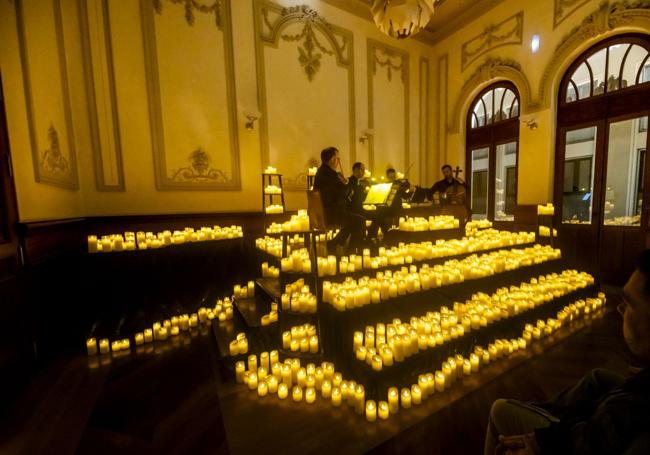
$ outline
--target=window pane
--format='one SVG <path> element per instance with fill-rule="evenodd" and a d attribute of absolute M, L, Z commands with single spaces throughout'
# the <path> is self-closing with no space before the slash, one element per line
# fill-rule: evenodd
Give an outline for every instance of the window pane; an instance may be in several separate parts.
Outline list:
<path fill-rule="evenodd" d="M 608 87 L 608 91 L 613 91 L 623 87 L 619 87 L 619 76 L 623 59 L 631 45 L 627 44 L 617 44 L 615 45 L 609 46 L 609 57 L 607 83 Z"/>
<path fill-rule="evenodd" d="M 516 153 L 517 141 L 504 144 L 500 144 L 496 146 L 495 204 L 495 220 L 504 221 L 514 221 L 513 210 L 515 202 L 516 188 Z"/>
<path fill-rule="evenodd" d="M 567 91 L 565 100 L 567 103 L 576 101 L 577 99 L 577 95 L 575 90 L 573 84 L 569 83 L 567 86 Z"/>
<path fill-rule="evenodd" d="M 515 99 L 515 97 L 514 93 L 510 90 L 506 90 L 506 91 L 503 98 L 502 109 L 504 113 L 504 115 L 503 119 L 507 119 L 512 117 L 511 116 L 510 109 Z"/>
<path fill-rule="evenodd" d="M 639 82 L 640 83 L 650 82 L 650 61 L 646 60 L 646 63 L 645 63 L 640 75 Z"/>
<path fill-rule="evenodd" d="M 622 80 L 622 88 L 635 85 L 636 83 L 636 78 L 641 65 L 648 53 L 644 48 L 638 45 L 632 45 L 631 49 L 626 58 L 623 69 Z"/>
<path fill-rule="evenodd" d="M 472 175 L 472 191 L 471 198 L 472 219 L 487 219 L 488 193 L 488 161 L 489 149 L 487 148 L 476 149 L 472 151 L 472 161 L 471 165 Z"/>
<path fill-rule="evenodd" d="M 508 118 L 504 116 L 501 107 L 501 103 L 503 96 L 505 92 L 505 88 L 496 88 L 494 91 L 494 109 L 493 122 L 497 122 Z"/>
<path fill-rule="evenodd" d="M 487 115 L 486 124 L 490 124 L 493 123 L 493 103 L 492 105 L 493 100 L 493 96 L 494 90 L 490 90 L 490 91 L 483 95 L 482 99 L 485 104 L 486 109 L 487 111 Z"/>
<path fill-rule="evenodd" d="M 595 145 L 596 147 L 596 127 L 590 127 L 582 129 L 570 131 L 566 133 L 563 203 L 563 223 L 583 223 L 587 224 L 591 222 Z M 591 138 L 577 142 L 570 143 L 573 137 Z"/>
<path fill-rule="evenodd" d="M 485 125 L 485 112 L 481 100 L 478 100 L 475 105 L 473 111 L 477 118 L 476 125 L 472 127 L 480 127 Z"/>
<path fill-rule="evenodd" d="M 644 174 L 645 148 L 647 135 L 646 131 L 640 132 L 639 123 L 641 119 L 637 118 L 610 124 L 607 157 L 607 167 L 604 210 L 604 225 L 615 225 L 640 226 L 640 221 Z"/>
<path fill-rule="evenodd" d="M 578 99 L 582 99 L 590 97 L 591 85 L 591 75 L 588 68 L 586 63 L 582 63 L 576 70 L 573 75 L 571 79 L 577 88 L 578 90 Z"/>
<path fill-rule="evenodd" d="M 510 117 L 513 118 L 518 117 L 519 115 L 519 105 L 518 100 L 515 100 L 511 110 Z"/>
<path fill-rule="evenodd" d="M 595 95 L 603 93 L 605 88 L 605 65 L 607 48 L 600 50 L 590 57 L 587 60 L 593 74 L 593 83 L 594 87 L 593 94 Z M 584 98 L 581 95 L 580 99 Z"/>

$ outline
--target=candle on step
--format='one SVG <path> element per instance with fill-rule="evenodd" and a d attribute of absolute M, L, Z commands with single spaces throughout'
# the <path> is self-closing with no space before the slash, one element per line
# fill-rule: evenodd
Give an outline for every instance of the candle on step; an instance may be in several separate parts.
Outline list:
<path fill-rule="evenodd" d="M 257 387 L 257 392 L 259 397 L 263 397 L 267 395 L 268 393 L 268 384 L 264 381 L 260 381 Z"/>
<path fill-rule="evenodd" d="M 312 387 L 307 387 L 305 391 L 305 400 L 307 404 L 311 404 L 315 402 L 316 397 L 316 393 L 314 388 Z"/>
<path fill-rule="evenodd" d="M 99 351 L 101 354 L 105 354 L 109 352 L 110 351 L 109 340 L 107 339 L 101 339 L 99 342 Z"/>
<path fill-rule="evenodd" d="M 401 407 L 405 409 L 409 409 L 411 406 L 411 393 L 410 389 L 406 387 L 402 389 L 401 394 Z"/>
<path fill-rule="evenodd" d="M 366 418 L 368 422 L 375 422 L 377 418 L 377 408 L 374 400 L 368 400 L 365 407 L 366 409 Z"/>
<path fill-rule="evenodd" d="M 288 394 L 288 385 L 284 383 L 280 383 L 278 386 L 278 397 L 279 399 L 283 399 L 287 398 Z"/>
<path fill-rule="evenodd" d="M 389 406 L 387 402 L 385 401 L 379 401 L 377 408 L 378 408 L 378 414 L 380 419 L 384 420 L 388 419 L 389 415 Z"/>
<path fill-rule="evenodd" d="M 276 393 L 278 389 L 278 379 L 274 376 L 269 376 L 266 381 L 268 386 L 268 392 L 271 393 Z"/>
<path fill-rule="evenodd" d="M 243 377 L 245 370 L 245 364 L 243 361 L 239 361 L 235 363 L 236 381 L 238 383 L 242 383 L 243 381 Z"/>
<path fill-rule="evenodd" d="M 331 401 L 333 406 L 337 407 L 341 405 L 341 389 L 338 387 L 333 387 L 331 393 Z"/>
<path fill-rule="evenodd" d="M 292 398 L 294 402 L 298 402 L 302 401 L 303 396 L 303 392 L 301 387 L 297 385 L 294 385 L 292 389 Z"/>
<path fill-rule="evenodd" d="M 144 344 L 144 337 L 143 333 L 139 332 L 134 335 L 135 344 L 137 345 L 141 345 Z"/>
<path fill-rule="evenodd" d="M 96 355 L 98 351 L 97 346 L 97 342 L 95 338 L 89 338 L 86 343 L 87 347 L 87 352 L 89 356 L 92 356 Z"/>
<path fill-rule="evenodd" d="M 252 372 L 250 372 L 248 376 L 248 385 L 250 390 L 256 390 L 258 385 L 258 378 L 256 373 Z"/>
<path fill-rule="evenodd" d="M 394 414 L 398 413 L 399 409 L 399 393 L 397 387 L 391 387 L 388 391 L 388 400 L 389 410 L 390 414 Z"/>

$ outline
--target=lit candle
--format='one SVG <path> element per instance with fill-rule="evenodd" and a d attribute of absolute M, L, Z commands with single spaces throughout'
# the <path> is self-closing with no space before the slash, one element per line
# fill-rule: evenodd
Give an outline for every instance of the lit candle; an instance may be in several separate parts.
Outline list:
<path fill-rule="evenodd" d="M 111 351 L 114 352 L 118 352 L 121 350 L 122 346 L 121 342 L 120 340 L 116 340 L 111 343 Z"/>
<path fill-rule="evenodd" d="M 471 372 L 475 373 L 479 371 L 479 361 L 480 363 L 479 357 L 476 353 L 472 353 L 470 356 Z"/>
<path fill-rule="evenodd" d="M 316 397 L 316 393 L 314 388 L 312 387 L 307 387 L 305 391 L 305 400 L 307 404 L 311 404 L 315 402 Z"/>
<path fill-rule="evenodd" d="M 248 370 L 255 373 L 257 372 L 257 357 L 254 355 L 250 355 L 248 358 Z"/>
<path fill-rule="evenodd" d="M 229 355 L 231 356 L 235 356 L 239 354 L 238 344 L 239 342 L 238 340 L 234 340 L 229 343 Z M 137 344 L 137 339 L 136 342 Z"/>
<path fill-rule="evenodd" d="M 97 354 L 98 350 L 97 346 L 97 342 L 95 338 L 91 338 L 87 339 L 87 353 L 89 356 L 93 356 Z"/>
<path fill-rule="evenodd" d="M 364 411 L 365 395 L 365 389 L 363 385 L 357 384 L 354 392 L 355 404 L 355 410 L 357 414 L 362 415 Z"/>
<path fill-rule="evenodd" d="M 105 354 L 109 352 L 110 350 L 109 344 L 109 340 L 107 339 L 101 339 L 99 342 L 99 351 L 101 354 Z"/>
<path fill-rule="evenodd" d="M 269 369 L 269 353 L 267 352 L 262 352 L 260 355 L 260 366 L 263 367 L 267 372 Z"/>
<path fill-rule="evenodd" d="M 257 374 L 253 372 L 249 372 L 248 379 L 248 385 L 250 390 L 256 390 L 258 385 L 258 379 Z"/>
<path fill-rule="evenodd" d="M 302 401 L 303 396 L 303 392 L 301 387 L 297 385 L 292 387 L 292 398 L 294 402 L 298 402 Z"/>
<path fill-rule="evenodd" d="M 435 376 L 435 390 L 438 392 L 443 392 L 445 388 L 445 376 L 443 372 L 441 371 L 436 371 Z"/>
<path fill-rule="evenodd" d="M 264 381 L 260 381 L 257 387 L 257 392 L 259 397 L 263 397 L 267 395 L 268 391 L 268 384 Z"/>
<path fill-rule="evenodd" d="M 416 405 L 420 404 L 422 400 L 422 393 L 421 388 L 417 385 L 415 384 L 411 386 L 411 394 L 412 402 L 415 406 Z"/>
<path fill-rule="evenodd" d="M 401 392 L 401 407 L 405 409 L 409 409 L 411 406 L 411 392 L 409 388 L 403 388 Z"/>
<path fill-rule="evenodd" d="M 470 359 L 465 359 L 463 362 L 463 374 L 466 375 L 470 375 L 472 371 Z"/>
<path fill-rule="evenodd" d="M 144 332 L 144 341 L 147 343 L 149 343 L 153 341 L 153 333 L 152 329 L 145 329 Z"/>
<path fill-rule="evenodd" d="M 330 398 L 331 396 L 332 388 L 331 381 L 326 379 L 325 378 L 322 382 L 321 387 L 321 391 L 323 398 Z"/>
<path fill-rule="evenodd" d="M 280 399 L 284 399 L 287 397 L 288 393 L 288 385 L 284 383 L 282 383 L 278 385 L 278 398 Z"/>
<path fill-rule="evenodd" d="M 388 419 L 389 415 L 389 406 L 387 402 L 385 401 L 379 401 L 377 408 L 378 408 L 378 414 L 380 419 L 384 420 Z"/>
<path fill-rule="evenodd" d="M 235 363 L 236 381 L 238 383 L 242 383 L 245 370 L 245 364 L 243 361 L 239 361 Z"/>
<path fill-rule="evenodd" d="M 135 344 L 137 345 L 141 345 L 144 344 L 144 337 L 143 333 L 139 332 L 134 335 Z"/>
<path fill-rule="evenodd" d="M 312 353 L 317 353 L 319 344 L 318 343 L 318 337 L 316 336 L 312 336 L 309 340 L 309 352 Z"/>
<path fill-rule="evenodd" d="M 366 403 L 365 407 L 366 413 L 366 418 L 368 422 L 372 422 L 376 421 L 377 417 L 377 408 L 374 400 L 368 400 Z"/>
<path fill-rule="evenodd" d="M 388 391 L 388 400 L 389 410 L 390 414 L 394 414 L 398 413 L 399 409 L 399 393 L 397 387 L 391 387 Z"/>
<path fill-rule="evenodd" d="M 341 389 L 338 387 L 333 387 L 331 391 L 331 401 L 333 406 L 337 407 L 341 405 L 341 400 L 342 398 L 341 393 Z"/>

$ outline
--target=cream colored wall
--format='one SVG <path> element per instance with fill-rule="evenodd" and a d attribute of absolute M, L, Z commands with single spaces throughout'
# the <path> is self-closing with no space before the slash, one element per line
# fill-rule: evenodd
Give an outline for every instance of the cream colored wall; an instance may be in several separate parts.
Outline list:
<path fill-rule="evenodd" d="M 177 188 L 158 190 L 152 141 L 148 85 L 140 6 L 138 1 L 108 2 L 111 30 L 112 64 L 115 80 L 115 100 L 111 100 L 108 87 L 109 61 L 100 59 L 91 63 L 98 114 L 99 133 L 93 140 L 85 79 L 79 3 L 75 0 L 61 0 L 61 7 L 72 125 L 74 130 L 74 147 L 66 147 L 65 152 L 75 153 L 78 170 L 78 189 L 73 190 L 36 182 L 31 147 L 15 8 L 22 7 L 26 19 L 42 21 L 42 27 L 25 29 L 25 38 L 31 44 L 51 37 L 55 31 L 53 17 L 39 13 L 50 0 L 0 1 L 0 68 L 5 96 L 20 217 L 24 221 L 103 215 L 233 211 L 257 211 L 261 209 L 261 189 L 260 174 L 263 164 L 259 120 L 252 131 L 246 130 L 244 112 L 264 110 L 258 103 L 258 82 L 256 62 L 253 1 L 231 1 L 236 107 L 234 114 L 240 181 L 235 189 L 187 190 Z M 414 182 L 424 180 L 420 148 L 435 142 L 428 128 L 421 128 L 421 123 L 432 124 L 433 108 L 429 119 L 421 118 L 421 85 L 430 89 L 432 106 L 432 81 L 420 82 L 420 59 L 429 61 L 429 75 L 432 79 L 436 72 L 432 49 L 418 40 L 394 41 L 378 32 L 373 23 L 316 0 L 283 0 L 276 2 L 283 6 L 308 5 L 328 22 L 352 33 L 354 45 L 353 61 L 354 114 L 349 131 L 335 131 L 345 124 L 340 118 L 329 118 L 308 103 L 300 104 L 291 119 L 335 125 L 329 141 L 345 150 L 353 141 L 357 160 L 368 162 L 368 145 L 358 141 L 361 132 L 368 127 L 368 103 L 367 40 L 371 39 L 407 51 L 410 71 L 408 81 L 409 129 L 405 132 L 410 151 L 409 161 L 414 163 L 410 176 Z M 95 169 L 98 153 L 119 153 L 110 133 L 113 108 L 119 120 L 119 139 L 125 190 L 120 192 L 114 176 L 106 181 L 111 191 L 99 191 Z M 179 112 L 178 108 L 162 105 L 167 153 L 176 153 L 175 148 L 193 146 L 191 140 L 192 125 L 182 127 L 186 135 L 170 145 L 170 112 Z M 294 55 L 286 61 L 285 79 L 299 81 L 295 87 L 310 87 L 298 62 L 297 45 L 286 45 L 285 57 Z M 36 94 L 48 91 L 47 79 L 30 73 L 37 115 L 44 104 L 64 105 L 62 98 L 36 98 Z M 190 92 L 185 84 L 184 92 L 191 112 L 193 98 L 198 104 L 225 94 L 211 92 L 198 81 Z M 304 142 L 309 149 L 281 151 L 282 160 L 306 162 L 307 157 L 318 155 L 320 144 Z M 227 135 L 227 111 L 213 109 L 218 118 L 199 118 L 196 122 L 206 122 L 203 131 L 216 124 L 215 135 Z M 269 137 L 270 147 L 277 146 L 296 129 L 300 140 L 300 125 L 287 125 L 285 133 L 276 122 Z M 272 83 L 268 87 L 274 106 L 266 106 L 269 112 L 281 111 L 282 97 L 296 94 L 278 92 L 288 87 Z M 162 0 L 163 15 L 177 15 L 179 27 L 190 27 L 183 21 L 184 7 Z M 342 73 L 336 65 L 325 64 L 315 76 L 328 81 L 338 81 Z M 294 209 L 307 206 L 303 191 L 287 193 L 287 208 Z M 398 113 L 375 102 L 374 117 L 386 123 Z M 174 82 L 168 77 L 185 77 L 183 71 L 168 71 L 160 76 L 162 90 L 169 91 Z M 197 43 L 194 55 L 205 50 L 205 59 L 224 58 L 215 49 Z M 103 165 L 105 173 L 120 172 L 114 157 Z M 231 168 L 229 158 L 214 154 L 213 160 Z M 225 85 L 225 75 L 210 75 L 215 85 Z M 102 0 L 87 0 L 92 3 L 90 11 L 95 14 Z M 105 48 L 96 43 L 91 48 L 94 57 Z M 231 143 L 224 140 L 225 146 L 219 153 L 231 154 Z M 197 18 L 196 29 L 208 26 L 204 18 Z M 166 16 L 164 25 L 158 20 L 156 27 L 170 27 Z M 343 159 L 347 171 L 351 164 L 349 155 Z M 42 139 L 37 147 L 41 154 L 46 147 Z M 380 85 L 375 85 L 374 96 L 381 96 Z M 427 162 L 437 164 L 435 155 Z M 39 137 L 44 135 L 37 121 Z M 342 106 L 341 112 L 348 112 L 348 106 Z M 65 122 L 64 114 L 55 120 Z M 93 28 L 94 41 L 99 36 Z M 165 41 L 157 38 L 156 46 Z M 29 54 L 31 60 L 41 57 Z"/>
<path fill-rule="evenodd" d="M 564 2 L 575 5 L 566 9 L 566 14 L 576 7 L 578 8 L 554 28 L 554 0 L 528 1 L 506 0 L 479 18 L 435 45 L 433 61 L 438 65 L 439 60 L 447 56 L 448 72 L 440 76 L 440 71 L 434 71 L 434 86 L 448 86 L 448 109 L 439 109 L 434 119 L 436 130 L 447 130 L 447 136 L 434 142 L 441 160 L 465 168 L 465 121 L 470 103 L 483 88 L 499 80 L 512 80 L 517 86 L 522 100 L 521 121 L 534 120 L 538 127 L 534 131 L 521 124 L 520 133 L 518 188 L 518 204 L 544 203 L 552 200 L 556 123 L 556 104 L 559 83 L 567 67 L 584 51 L 599 41 L 613 35 L 629 32 L 649 33 L 650 27 L 650 14 L 631 15 L 622 20 L 610 20 L 603 14 L 594 23 L 577 31 L 575 30 L 586 17 L 599 9 L 602 0 Z M 484 33 L 488 27 L 498 24 L 523 10 L 523 28 L 521 44 L 506 44 L 485 52 L 461 70 L 461 51 L 463 44 Z M 512 60 L 521 66 L 521 71 L 514 71 L 499 65 L 484 65 L 490 59 Z M 541 43 L 539 51 L 533 55 L 530 45 L 533 34 L 539 34 Z M 494 46 L 500 42 L 498 38 L 492 41 Z M 494 35 L 504 35 L 502 29 Z M 483 66 L 483 71 L 476 72 Z"/>

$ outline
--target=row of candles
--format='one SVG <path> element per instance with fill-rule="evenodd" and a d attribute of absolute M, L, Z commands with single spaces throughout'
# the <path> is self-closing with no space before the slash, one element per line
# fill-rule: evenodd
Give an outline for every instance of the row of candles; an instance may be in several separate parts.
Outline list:
<path fill-rule="evenodd" d="M 380 247 L 377 256 L 371 256 L 369 248 L 362 251 L 362 255 L 343 256 L 337 261 L 336 256 L 317 257 L 318 273 L 319 277 L 337 275 L 337 265 L 339 274 L 350 273 L 364 269 L 378 269 L 390 266 L 409 264 L 417 262 L 498 248 L 506 246 L 520 245 L 535 242 L 535 233 L 500 231 L 490 229 L 479 233 L 474 237 L 459 239 L 431 241 L 416 243 L 401 243 L 396 247 L 388 248 Z M 289 256 L 281 259 L 281 271 L 289 273 L 309 273 L 313 270 L 308 249 L 302 248 L 290 252 Z M 268 238 L 255 240 L 258 248 L 275 253 L 281 252 L 281 240 Z"/>
<path fill-rule="evenodd" d="M 177 337 L 181 332 L 185 332 L 197 327 L 201 324 L 208 323 L 215 319 L 224 322 L 233 318 L 233 304 L 229 297 L 217 300 L 215 307 L 200 307 L 196 313 L 174 316 L 161 322 L 159 321 L 153 323 L 152 327 L 135 333 L 133 339 L 136 346 L 142 345 L 156 341 L 160 342 L 165 341 L 170 337 Z M 86 339 L 86 349 L 89 356 L 100 354 L 130 350 L 131 343 L 129 338 L 120 339 L 111 341 L 107 338 L 103 338 L 99 340 L 93 337 Z"/>
<path fill-rule="evenodd" d="M 249 344 L 248 340 L 245 333 L 241 332 L 237 334 L 235 339 L 229 343 L 229 355 L 234 356 L 246 354 L 248 352 Z"/>
<path fill-rule="evenodd" d="M 281 307 L 282 311 L 290 311 L 302 313 L 316 313 L 317 309 L 317 297 L 310 290 L 309 286 L 305 284 L 304 279 L 300 279 L 293 283 L 285 285 L 285 291 L 281 296 Z"/>
<path fill-rule="evenodd" d="M 235 299 L 240 299 L 253 298 L 255 294 L 255 281 L 248 281 L 246 285 L 241 285 L 237 284 L 233 286 L 233 295 Z"/>
<path fill-rule="evenodd" d="M 284 206 L 280 204 L 271 204 L 265 208 L 265 213 L 270 214 L 280 214 L 284 213 Z"/>
<path fill-rule="evenodd" d="M 453 216 L 443 215 L 438 216 L 429 216 L 428 218 L 418 217 L 400 217 L 398 227 L 400 231 L 413 232 L 430 231 L 459 228 L 459 220 Z"/>
<path fill-rule="evenodd" d="M 265 230 L 269 234 L 278 234 L 284 232 L 309 231 L 310 227 L 310 224 L 308 215 L 306 210 L 299 210 L 298 213 L 291 216 L 290 220 L 282 223 L 273 223 Z"/>
<path fill-rule="evenodd" d="M 243 237 L 243 230 L 241 226 L 232 225 L 228 227 L 212 226 L 214 227 L 202 227 L 195 231 L 194 228 L 187 227 L 182 231 L 173 231 L 166 230 L 155 234 L 152 232 L 125 232 L 124 235 L 120 234 L 113 234 L 102 236 L 90 235 L 87 237 L 88 253 L 105 252 L 114 252 L 135 250 L 152 249 L 173 245 L 177 245 L 192 242 L 231 239 Z"/>
<path fill-rule="evenodd" d="M 542 237 L 551 237 L 551 228 L 546 226 L 539 226 L 539 235 Z M 557 237 L 558 234 L 556 229 L 552 229 L 553 237 Z"/>
<path fill-rule="evenodd" d="M 264 189 L 264 194 L 277 195 L 281 194 L 282 193 L 282 189 L 278 186 L 274 185 L 270 184 L 272 185 L 267 185 Z"/>
<path fill-rule="evenodd" d="M 421 351 L 445 344 L 451 340 L 461 337 L 467 332 L 480 329 L 500 320 L 509 318 L 538 306 L 553 299 L 593 284 L 594 280 L 590 274 L 573 270 L 566 270 L 560 274 L 551 274 L 532 279 L 530 283 L 500 289 L 491 296 L 481 293 L 475 294 L 463 304 L 456 302 L 451 310 L 444 306 L 439 311 L 429 312 L 423 316 L 410 318 L 408 323 L 395 318 L 391 324 L 380 323 L 375 326 L 366 326 L 365 333 L 360 331 L 353 333 L 353 350 L 358 361 L 365 362 L 376 371 L 380 371 Z"/>
<path fill-rule="evenodd" d="M 340 372 L 336 372 L 334 364 L 329 362 L 322 362 L 320 366 L 310 363 L 303 367 L 298 358 L 287 358 L 281 363 L 278 351 L 264 352 L 258 356 L 250 355 L 246 362 L 240 361 L 235 364 L 236 382 L 244 384 L 261 398 L 275 394 L 281 401 L 291 397 L 292 402 L 314 404 L 319 394 L 321 399 L 330 401 L 333 406 L 338 407 L 344 404 L 354 409 L 357 414 L 364 415 L 368 422 L 387 419 L 403 410 L 420 404 L 431 396 L 449 389 L 461 378 L 478 373 L 483 366 L 508 357 L 516 352 L 527 348 L 537 341 L 551 334 L 564 325 L 576 318 L 594 311 L 604 305 L 604 295 L 597 298 L 580 300 L 565 307 L 557 313 L 557 319 L 539 320 L 536 325 L 526 324 L 521 337 L 510 339 L 496 339 L 485 348 L 477 345 L 468 357 L 458 354 L 451 356 L 441 364 L 440 369 L 418 375 L 417 383 L 401 389 L 394 387 L 388 388 L 386 400 L 365 400 L 365 386 L 352 380 L 345 380 Z"/>
<path fill-rule="evenodd" d="M 283 349 L 293 351 L 291 352 L 317 353 L 319 348 L 319 342 L 315 325 L 307 323 L 306 324 L 291 327 L 289 331 L 284 331 L 282 334 L 282 341 Z"/>
<path fill-rule="evenodd" d="M 552 203 L 548 203 L 545 205 L 537 205 L 537 214 L 540 215 L 554 215 L 554 207 Z"/>
<path fill-rule="evenodd" d="M 267 262 L 263 262 L 261 266 L 262 277 L 278 278 L 279 276 L 280 270 L 278 267 L 269 265 L 269 263 Z"/>
<path fill-rule="evenodd" d="M 535 247 L 523 249 L 500 250 L 479 256 L 472 255 L 460 260 L 450 260 L 438 265 L 430 266 L 426 264 L 419 268 L 413 264 L 398 271 L 378 271 L 375 278 L 363 277 L 355 280 L 348 276 L 342 284 L 323 280 L 322 291 L 322 301 L 334 306 L 339 311 L 381 302 L 402 295 L 420 292 L 430 289 L 488 276 L 525 266 L 560 258 L 560 250 L 545 246 L 535 245 Z"/>

